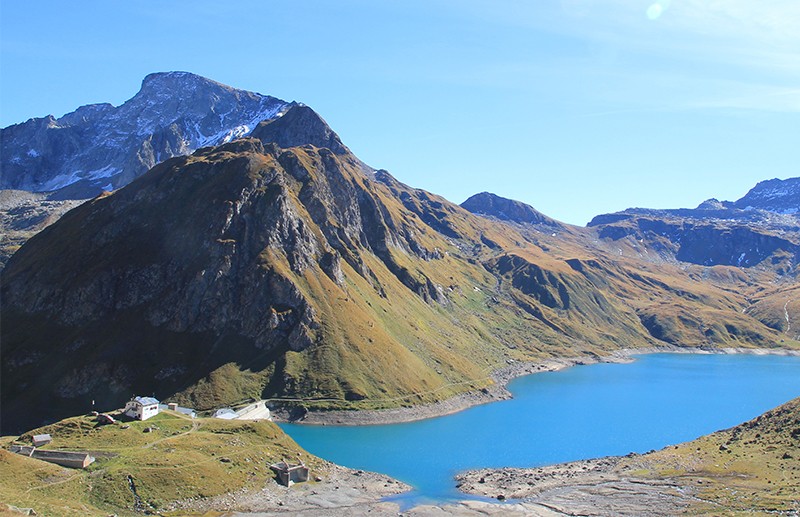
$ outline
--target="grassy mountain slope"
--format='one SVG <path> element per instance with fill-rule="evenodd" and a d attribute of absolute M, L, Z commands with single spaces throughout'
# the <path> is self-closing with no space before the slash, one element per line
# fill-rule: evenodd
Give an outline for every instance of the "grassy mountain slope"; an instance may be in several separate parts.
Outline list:
<path fill-rule="evenodd" d="M 93 399 L 102 407 L 116 407 L 135 393 L 174 398 L 200 410 L 255 397 L 311 408 L 375 409 L 431 402 L 487 386 L 490 373 L 510 361 L 600 354 L 614 349 L 659 346 L 748 347 L 799 346 L 775 321 L 777 304 L 764 302 L 750 312 L 755 293 L 774 278 L 771 272 L 652 263 L 610 253 L 587 229 L 516 224 L 477 216 L 433 194 L 404 185 L 385 172 L 368 170 L 309 108 L 298 107 L 253 133 L 269 140 L 243 139 L 162 163 L 123 189 L 83 204 L 28 241 L 11 259 L 2 274 L 2 405 L 4 429 L 20 429 L 86 410 Z M 298 145 L 305 139 L 335 148 Z"/>
<path fill-rule="evenodd" d="M 713 513 L 720 511 L 749 513 L 756 512 L 796 512 L 800 510 L 800 455 L 797 451 L 800 444 L 800 399 L 795 399 L 748 422 L 704 437 L 639 458 L 626 459 L 626 467 L 648 477 L 668 477 L 696 491 L 696 501 L 692 508 L 696 512 Z"/>

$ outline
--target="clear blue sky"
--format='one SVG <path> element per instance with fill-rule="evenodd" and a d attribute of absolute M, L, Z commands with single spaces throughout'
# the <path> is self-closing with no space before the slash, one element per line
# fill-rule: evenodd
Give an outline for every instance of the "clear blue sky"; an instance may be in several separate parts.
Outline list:
<path fill-rule="evenodd" d="M 0 123 L 3 127 L 35 116 L 62 115 L 84 104 L 98 102 L 121 103 L 135 94 L 146 73 L 184 69 L 236 87 L 306 103 L 320 113 L 357 155 L 374 167 L 385 168 L 402 181 L 460 203 L 474 192 L 488 191 L 527 202 L 548 215 L 567 222 L 584 224 L 594 215 L 637 206 L 660 208 L 691 207 L 708 198 L 738 199 L 759 180 L 800 176 L 800 0 L 326 0 L 162 1 L 156 2 L 0 0 Z"/>

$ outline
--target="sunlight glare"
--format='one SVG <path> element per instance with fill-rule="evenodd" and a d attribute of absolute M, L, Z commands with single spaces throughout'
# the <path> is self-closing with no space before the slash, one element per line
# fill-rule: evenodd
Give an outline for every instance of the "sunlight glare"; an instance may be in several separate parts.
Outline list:
<path fill-rule="evenodd" d="M 654 3 L 650 5 L 646 11 L 647 18 L 653 21 L 661 17 L 666 10 L 669 6 L 671 0 L 659 0 Z"/>

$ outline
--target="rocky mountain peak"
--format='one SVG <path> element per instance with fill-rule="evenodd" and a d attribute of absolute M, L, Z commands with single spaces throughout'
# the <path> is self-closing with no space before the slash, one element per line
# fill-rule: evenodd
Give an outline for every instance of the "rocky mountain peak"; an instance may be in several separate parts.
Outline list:
<path fill-rule="evenodd" d="M 112 190 L 125 185 L 159 162 L 175 156 L 186 155 L 201 147 L 223 143 L 249 134 L 259 122 L 279 116 L 291 104 L 273 97 L 233 88 L 188 72 L 151 73 L 143 80 L 141 90 L 118 108 L 106 103 L 83 106 L 57 120 L 51 116 L 35 119 L 0 130 L 0 167 L 3 171 L 0 187 L 38 192 L 63 191 L 65 195 L 76 199 L 91 197 L 105 190 Z"/>
<path fill-rule="evenodd" d="M 73 358 L 80 356 L 95 380 L 87 384 L 68 371 L 59 370 L 55 396 L 70 401 L 83 397 L 86 387 L 100 379 L 117 384 L 106 395 L 117 398 L 152 384 L 154 378 L 174 391 L 196 384 L 195 372 L 235 362 L 265 365 L 286 352 L 301 353 L 324 340 L 350 342 L 350 338 L 324 324 L 323 315 L 333 310 L 360 314 L 350 301 L 345 276 L 369 292 L 375 303 L 387 297 L 389 286 L 424 303 L 447 305 L 444 288 L 409 263 L 442 260 L 442 254 L 424 233 L 407 218 L 395 218 L 388 190 L 363 173 L 363 164 L 349 152 L 335 153 L 338 136 L 323 130 L 321 119 L 308 108 L 296 107 L 271 128 L 276 139 L 284 143 L 301 134 L 325 138 L 291 148 L 249 137 L 199 149 L 190 155 L 164 161 L 123 188 L 83 204 L 29 240 L 9 261 L 0 282 L 5 328 L 22 329 L 29 327 L 9 314 L 47 313 L 55 328 L 83 328 L 69 352 Z M 3 335 L 3 356 L 22 358 L 33 351 L 15 346 Z M 348 397 L 363 397 L 343 381 L 323 387 Z M 305 378 L 286 379 L 278 367 L 274 386 L 291 386 Z M 109 325 L 115 335 L 128 335 L 123 344 L 96 327 Z M 29 270 L 30 261 L 53 265 Z M 3 397 L 15 395 L 3 385 Z"/>
<path fill-rule="evenodd" d="M 784 180 L 777 178 L 760 182 L 743 197 L 734 203 L 737 208 L 746 209 L 760 209 L 783 214 L 795 214 L 800 212 L 800 178 L 791 178 Z"/>
<path fill-rule="evenodd" d="M 797 214 L 800 209 L 800 177 L 786 180 L 773 179 L 759 183 L 737 202 L 721 201 L 714 198 L 704 201 L 695 209 L 659 209 L 631 208 L 618 213 L 598 215 L 588 224 L 589 228 L 597 228 L 599 237 L 618 244 L 628 240 L 643 258 L 685 262 L 710 266 L 714 265 L 769 268 L 783 275 L 797 275 L 796 266 L 800 253 L 800 219 Z"/>
<path fill-rule="evenodd" d="M 550 226 L 561 226 L 561 224 L 553 219 L 546 216 L 529 205 L 521 202 L 501 197 L 488 192 L 483 192 L 472 196 L 461 204 L 461 207 L 475 214 L 495 217 L 501 220 L 505 220 L 525 224 L 542 224 Z"/>
<path fill-rule="evenodd" d="M 171 71 L 167 72 L 157 72 L 149 74 L 143 79 L 140 91 L 157 90 L 181 85 L 186 86 L 192 84 L 201 84 L 214 85 L 228 89 L 232 88 L 212 80 L 189 72 L 181 71 Z"/>
<path fill-rule="evenodd" d="M 266 143 L 271 142 L 285 148 L 311 144 L 316 147 L 329 149 L 336 154 L 344 154 L 349 152 L 346 146 L 341 141 L 339 137 L 330 127 L 313 109 L 301 104 L 292 104 L 284 114 L 278 117 L 260 122 L 253 131 L 252 136 L 261 140 Z"/>
<path fill-rule="evenodd" d="M 732 203 L 719 200 L 715 198 L 712 198 L 705 201 L 698 205 L 697 210 L 724 210 L 732 207 Z"/>

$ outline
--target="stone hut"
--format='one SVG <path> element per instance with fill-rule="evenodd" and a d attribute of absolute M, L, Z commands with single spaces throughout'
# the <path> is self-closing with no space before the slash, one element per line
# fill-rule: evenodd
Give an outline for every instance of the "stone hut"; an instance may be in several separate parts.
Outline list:
<path fill-rule="evenodd" d="M 40 434 L 32 436 L 32 442 L 34 447 L 39 447 L 48 444 L 53 440 L 50 434 Z"/>
<path fill-rule="evenodd" d="M 295 483 L 308 481 L 309 477 L 309 468 L 305 466 L 302 460 L 299 464 L 291 465 L 285 459 L 282 461 L 271 465 L 270 467 L 275 473 L 280 483 L 288 487 Z"/>

